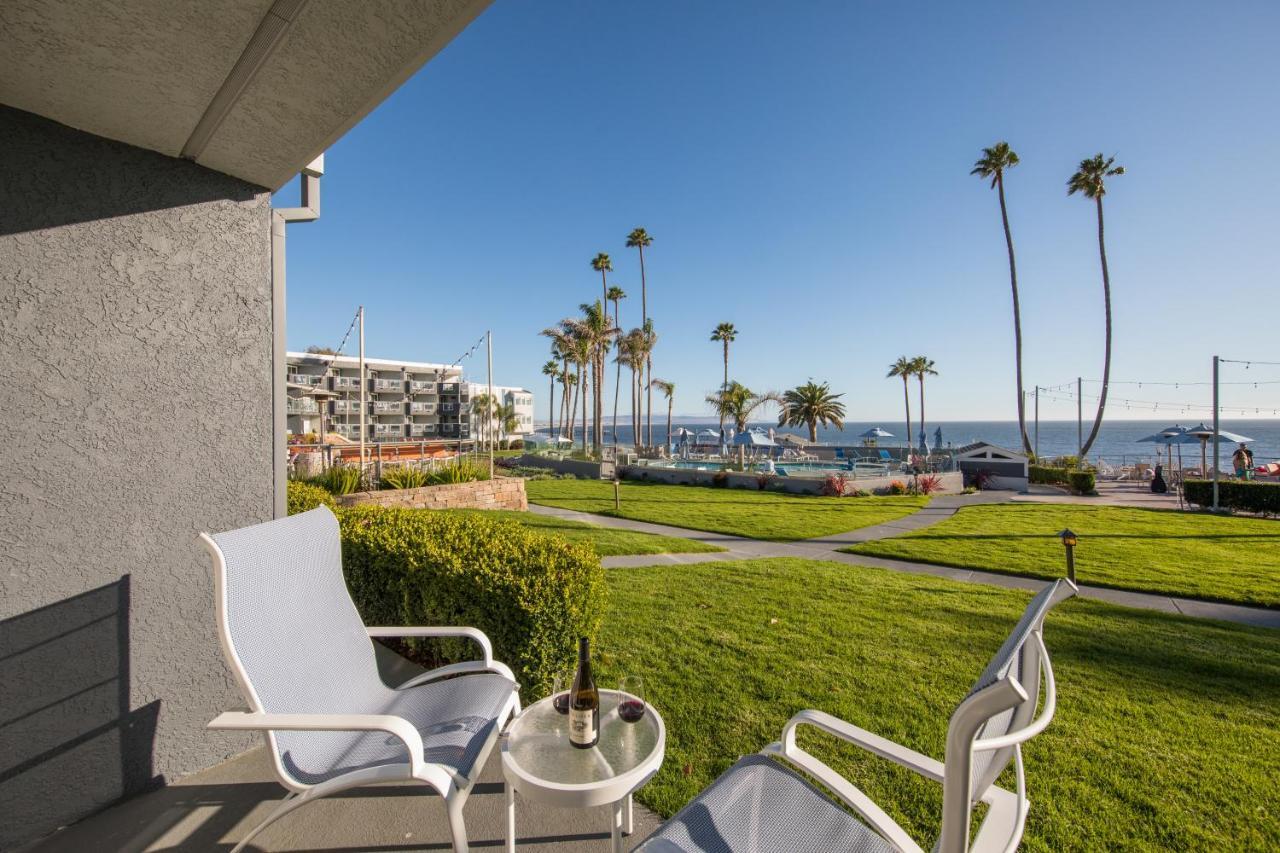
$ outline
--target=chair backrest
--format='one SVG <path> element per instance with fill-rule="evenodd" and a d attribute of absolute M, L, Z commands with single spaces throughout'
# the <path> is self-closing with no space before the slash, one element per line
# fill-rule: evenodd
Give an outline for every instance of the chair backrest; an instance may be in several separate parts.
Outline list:
<path fill-rule="evenodd" d="M 879 453 L 879 458 L 883 461 L 889 462 L 893 461 L 893 458 L 889 451 L 885 449 L 880 449 L 878 453 Z"/>
<path fill-rule="evenodd" d="M 219 636 L 246 700 L 254 711 L 286 713 L 350 712 L 377 701 L 387 690 L 379 678 L 371 641 L 347 590 L 342 570 L 338 521 L 326 507 L 205 538 L 214 559 Z"/>
<path fill-rule="evenodd" d="M 1023 615 L 951 717 L 948 727 L 942 834 L 939 843 L 939 850 L 967 850 L 971 808 L 1018 755 L 1019 744 L 1033 736 L 1051 717 L 1055 696 L 1047 692 L 1044 715 L 1036 721 L 1042 672 L 1051 671 L 1041 635 L 1045 616 L 1057 603 L 1076 594 L 1076 587 L 1069 580 L 1061 579 L 1045 587 L 1033 597 Z M 992 750 L 973 750 L 974 741 L 1007 737 L 1018 742 Z M 1019 758 L 1019 797 L 1024 806 L 1022 767 Z M 1036 728 L 1026 730 L 1035 721 Z"/>

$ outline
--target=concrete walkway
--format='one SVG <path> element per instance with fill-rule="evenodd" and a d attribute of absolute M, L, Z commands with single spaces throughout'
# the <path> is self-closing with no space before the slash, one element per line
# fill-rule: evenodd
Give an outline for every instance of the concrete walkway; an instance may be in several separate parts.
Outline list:
<path fill-rule="evenodd" d="M 836 549 L 898 535 L 942 522 L 964 506 L 1009 501 L 1010 493 L 982 492 L 975 494 L 936 497 L 929 506 L 909 516 L 854 531 L 792 542 L 773 542 L 531 504 L 530 512 L 619 529 L 688 539 L 724 548 L 722 552 L 706 553 L 614 556 L 601 559 L 605 569 L 674 564 L 691 564 L 718 561 L 782 557 L 816 559 L 1018 589 L 1037 591 L 1047 583 L 1041 579 L 845 553 Z M 1225 604 L 1153 594 L 1082 585 L 1079 596 L 1127 606 L 1201 618 L 1208 618 L 1253 626 L 1280 629 L 1280 610 Z"/>

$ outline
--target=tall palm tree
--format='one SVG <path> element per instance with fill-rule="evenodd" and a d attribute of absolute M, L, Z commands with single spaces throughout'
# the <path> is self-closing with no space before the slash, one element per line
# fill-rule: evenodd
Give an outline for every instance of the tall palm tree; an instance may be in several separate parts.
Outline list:
<path fill-rule="evenodd" d="M 804 384 L 783 393 L 778 425 L 785 426 L 808 425 L 810 443 L 817 443 L 817 428 L 819 424 L 823 426 L 833 425 L 842 431 L 845 414 L 844 405 L 838 401 L 844 394 L 831 394 L 828 383 L 816 384 L 811 380 Z"/>
<path fill-rule="evenodd" d="M 620 365 L 626 365 L 631 372 L 630 396 L 631 416 L 633 432 L 637 444 L 639 443 L 640 427 L 640 402 L 639 377 L 644 369 L 644 335 L 641 329 L 633 329 L 620 339 L 616 359 Z"/>
<path fill-rule="evenodd" d="M 586 344 L 589 354 L 588 363 L 591 369 L 590 381 L 594 389 L 592 413 L 593 418 L 592 435 L 592 446 L 597 452 L 603 443 L 603 400 L 605 359 L 616 330 L 607 314 L 607 310 L 600 301 L 579 305 L 583 316 L 568 321 L 574 337 Z M 586 408 L 584 396 L 584 426 Z"/>
<path fill-rule="evenodd" d="M 770 403 L 782 404 L 782 396 L 774 392 L 757 393 L 735 381 L 725 385 L 717 392 L 706 397 L 706 402 L 712 405 L 722 420 L 732 420 L 738 433 L 745 432 L 753 415 L 763 406 Z M 745 454 L 745 445 L 739 445 L 739 462 L 743 463 Z"/>
<path fill-rule="evenodd" d="M 576 414 L 578 377 L 576 373 L 567 373 L 562 380 L 568 397 L 562 414 L 565 418 L 566 429 L 561 429 L 561 436 L 569 439 L 571 446 L 574 441 L 574 435 Z"/>
<path fill-rule="evenodd" d="M 649 316 L 647 312 L 647 285 L 644 255 L 644 251 L 652 242 L 652 238 L 643 227 L 637 227 L 630 232 L 626 241 L 626 247 L 638 249 L 642 282 L 642 306 L 641 328 L 645 328 L 649 321 Z M 646 444 L 652 447 L 652 395 L 651 390 L 652 370 L 651 354 L 647 357 L 645 377 L 649 380 L 646 384 L 648 388 L 647 419 L 648 423 Z"/>
<path fill-rule="evenodd" d="M 575 395 L 574 409 L 575 415 L 578 408 L 578 401 L 581 400 L 582 424 L 582 449 L 585 454 L 587 450 L 587 404 L 590 387 L 587 370 L 594 358 L 594 350 L 592 342 L 588 336 L 581 335 L 575 326 L 574 333 L 571 337 L 571 356 L 577 367 L 577 389 Z M 568 323 L 577 323 L 577 320 L 569 320 Z M 573 431 L 571 426 L 570 433 L 571 440 Z"/>
<path fill-rule="evenodd" d="M 713 342 L 721 342 L 723 347 L 724 380 L 721 387 L 726 389 L 729 385 L 728 370 L 728 364 L 730 343 L 736 340 L 737 332 L 733 324 L 729 322 L 721 322 L 713 330 L 709 339 Z M 722 430 L 725 418 L 721 415 L 720 426 Z"/>
<path fill-rule="evenodd" d="M 658 340 L 658 336 L 653 327 L 652 319 L 648 319 L 640 328 L 641 336 L 637 345 L 645 368 L 639 378 L 639 388 L 643 390 L 643 395 L 647 400 L 646 409 L 645 438 L 645 446 L 652 447 L 652 434 L 651 407 L 652 389 L 645 380 L 651 363 L 651 356 Z"/>
<path fill-rule="evenodd" d="M 914 373 L 914 360 L 902 355 L 891 366 L 886 378 L 901 377 L 904 387 L 904 400 L 906 415 L 906 442 L 908 449 L 908 457 L 911 444 L 911 425 L 908 381 Z"/>
<path fill-rule="evenodd" d="M 519 422 L 514 404 L 510 403 L 503 403 L 495 406 L 494 412 L 495 424 L 498 431 L 499 445 L 505 448 L 509 437 L 513 433 L 519 428 Z"/>
<path fill-rule="evenodd" d="M 1105 318 L 1105 353 L 1101 392 L 1094 422 L 1088 438 L 1080 450 L 1081 463 L 1097 437 L 1103 417 L 1108 394 L 1112 335 L 1111 293 L 1104 234 L 1103 197 L 1106 193 L 1106 178 L 1125 174 L 1125 167 L 1114 165 L 1115 157 L 1106 158 L 1100 153 L 1081 162 L 1078 169 L 1067 182 L 1068 195 L 1079 193 L 1095 201 L 1098 227 L 1098 239 L 1104 294 Z"/>
<path fill-rule="evenodd" d="M 938 375 L 934 361 L 924 356 L 918 356 L 912 359 L 914 366 L 913 373 L 919 381 L 920 399 L 919 419 L 920 423 L 920 430 L 919 434 L 920 444 L 924 446 L 926 439 L 924 382 L 927 375 Z"/>
<path fill-rule="evenodd" d="M 666 445 L 670 446 L 672 439 L 672 428 L 673 406 L 675 387 L 675 382 L 655 378 L 649 381 L 650 387 L 657 387 L 665 397 L 668 405 L 667 418 Z"/>
<path fill-rule="evenodd" d="M 548 376 L 550 385 L 548 401 L 550 406 L 548 427 L 549 435 L 554 435 L 555 423 L 555 384 L 560 371 L 560 365 L 557 360 L 553 359 L 544 363 L 541 370 L 542 374 Z"/>
<path fill-rule="evenodd" d="M 620 301 L 627 297 L 622 288 L 615 284 L 608 289 L 607 296 L 614 306 L 614 315 L 613 322 L 614 328 L 620 332 L 621 328 L 620 321 Z M 615 396 L 612 419 L 613 443 L 616 447 L 618 442 L 617 437 L 617 418 L 620 390 L 620 382 L 621 362 L 617 362 L 617 366 L 615 374 Z"/>
<path fill-rule="evenodd" d="M 553 358 L 559 359 L 563 364 L 561 380 L 562 389 L 561 394 L 561 424 L 557 424 L 559 436 L 573 438 L 566 435 L 565 426 L 570 425 L 569 415 L 571 359 L 571 335 L 566 325 L 566 321 L 562 320 L 558 325 L 542 330 L 541 335 L 550 338 Z"/>
<path fill-rule="evenodd" d="M 1013 308 L 1015 343 L 1015 363 L 1018 421 L 1024 449 L 1029 454 L 1033 450 L 1026 427 L 1025 398 L 1022 375 L 1022 339 L 1019 296 L 1014 249 L 1008 217 L 1003 183 L 1004 173 L 1019 164 L 1019 157 L 1004 140 L 984 149 L 982 155 L 977 161 L 969 174 L 991 179 L 991 187 L 997 189 L 1009 263 Z"/>
<path fill-rule="evenodd" d="M 477 433 L 482 443 L 492 445 L 492 441 L 496 406 L 494 399 L 485 392 L 474 396 L 471 403 L 472 414 L 478 421 Z"/>

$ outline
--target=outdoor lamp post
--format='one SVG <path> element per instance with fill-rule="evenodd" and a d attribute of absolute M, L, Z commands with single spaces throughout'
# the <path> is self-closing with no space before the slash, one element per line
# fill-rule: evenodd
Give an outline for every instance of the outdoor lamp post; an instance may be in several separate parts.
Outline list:
<path fill-rule="evenodd" d="M 1067 569 L 1067 576 L 1071 583 L 1075 584 L 1074 548 L 1077 543 L 1077 535 L 1068 528 L 1063 530 L 1058 534 L 1061 539 L 1065 549 Z"/>

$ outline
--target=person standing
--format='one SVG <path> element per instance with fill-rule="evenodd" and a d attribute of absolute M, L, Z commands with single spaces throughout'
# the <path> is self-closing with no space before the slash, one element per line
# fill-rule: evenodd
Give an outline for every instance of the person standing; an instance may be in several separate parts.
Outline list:
<path fill-rule="evenodd" d="M 1235 476 L 1242 479 L 1251 479 L 1253 466 L 1253 454 L 1246 444 L 1241 442 L 1232 457 L 1232 460 Z"/>

